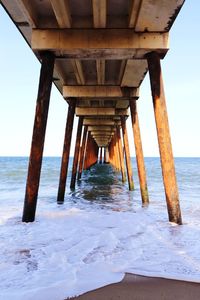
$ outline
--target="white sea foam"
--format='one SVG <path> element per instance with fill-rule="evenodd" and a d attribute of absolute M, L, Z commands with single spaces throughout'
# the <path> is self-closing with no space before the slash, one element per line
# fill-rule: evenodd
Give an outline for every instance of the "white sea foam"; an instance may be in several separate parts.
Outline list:
<path fill-rule="evenodd" d="M 67 191 L 65 204 L 60 206 L 55 204 L 55 196 L 58 182 L 51 182 L 51 189 L 47 188 L 49 180 L 41 187 L 36 219 L 34 223 L 21 223 L 22 201 L 21 197 L 23 193 L 22 186 L 12 185 L 9 181 L 9 186 L 13 187 L 13 191 L 6 186 L 1 185 L 0 236 L 0 299 L 5 300 L 41 300 L 61 300 L 122 280 L 126 272 L 142 275 L 200 282 L 200 206 L 197 195 L 197 183 L 193 188 L 193 195 L 186 185 L 187 177 L 182 176 L 183 183 L 180 187 L 184 223 L 181 227 L 168 222 L 163 192 L 159 191 L 159 175 L 153 176 L 149 186 L 151 198 L 151 205 L 147 208 L 141 208 L 139 192 L 139 187 L 132 193 L 127 192 L 127 186 L 120 188 L 121 182 L 108 183 L 109 191 L 105 191 L 106 186 L 96 186 L 92 171 L 83 178 L 82 185 L 73 193 Z M 193 184 L 191 178 L 188 184 Z M 107 199 L 103 201 L 107 192 Z M 92 184 L 87 180 L 93 180 Z"/>
<path fill-rule="evenodd" d="M 121 280 L 126 272 L 150 276 L 156 276 L 191 281 L 200 282 L 200 243 L 200 227 L 192 224 L 188 224 L 181 226 L 176 226 L 163 221 L 155 215 L 151 209 L 138 209 L 134 212 L 121 212 L 100 210 L 96 211 L 87 209 L 70 208 L 63 211 L 59 208 L 52 205 L 52 209 L 44 210 L 40 212 L 35 223 L 29 224 L 22 224 L 20 218 L 14 214 L 2 219 L 0 230 L 0 259 L 1 263 L 0 282 L 0 299 L 35 299 L 39 300 L 48 299 L 57 300 L 81 294 L 87 291 Z"/>

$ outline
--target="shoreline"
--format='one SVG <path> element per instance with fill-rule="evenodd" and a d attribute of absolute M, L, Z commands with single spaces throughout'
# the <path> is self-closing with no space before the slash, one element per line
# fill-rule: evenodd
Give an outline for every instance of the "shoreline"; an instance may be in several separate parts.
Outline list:
<path fill-rule="evenodd" d="M 178 280 L 167 279 L 155 277 L 149 277 L 137 275 L 126 273 L 126 274 L 122 281 L 118 283 L 111 284 L 89 292 L 79 296 L 65 299 L 78 300 L 113 300 L 117 299 L 122 300 L 142 300 L 146 299 L 151 300 L 172 300 L 176 299 L 187 300 L 199 300 L 200 290 L 200 284 L 198 283 Z"/>

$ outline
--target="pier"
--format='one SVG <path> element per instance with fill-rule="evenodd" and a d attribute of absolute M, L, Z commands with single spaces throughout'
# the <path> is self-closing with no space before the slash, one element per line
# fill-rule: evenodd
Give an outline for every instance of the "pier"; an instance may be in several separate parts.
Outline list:
<path fill-rule="evenodd" d="M 45 0 L 41 1 L 33 0 L 2 0 L 1 3 L 36 56 L 41 63 L 41 67 L 29 164 L 22 222 L 33 222 L 35 218 L 45 136 L 52 83 L 56 85 L 68 107 L 58 190 L 57 201 L 61 205 L 64 201 L 74 116 L 78 117 L 72 173 L 70 188 L 75 189 L 77 180 L 81 178 L 82 172 L 96 163 L 110 163 L 121 175 L 122 182 L 128 181 L 128 190 L 134 190 L 134 176 L 137 170 L 132 170 L 129 144 L 126 125 L 127 118 L 131 117 L 141 195 L 141 205 L 149 205 L 149 198 L 142 144 L 137 107 L 144 77 L 149 72 L 150 82 L 162 171 L 169 221 L 182 224 L 177 183 L 168 120 L 161 63 L 169 49 L 170 30 L 185 0 L 158 1 L 142 0 L 123 1 L 101 0 L 65 0 Z"/>

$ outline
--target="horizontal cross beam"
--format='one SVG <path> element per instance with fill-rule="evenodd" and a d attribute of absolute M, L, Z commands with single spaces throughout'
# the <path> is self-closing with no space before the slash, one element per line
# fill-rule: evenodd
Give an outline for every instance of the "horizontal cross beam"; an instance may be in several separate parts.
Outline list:
<path fill-rule="evenodd" d="M 33 29 L 31 45 L 33 50 L 40 51 L 50 50 L 55 52 L 56 57 L 74 59 L 78 58 L 81 59 L 99 59 L 97 58 L 106 59 L 131 59 L 136 58 L 143 59 L 148 52 L 156 51 L 161 54 L 161 56 L 165 55 L 169 47 L 168 40 L 168 33 L 137 33 L 130 29 L 56 29 Z"/>
<path fill-rule="evenodd" d="M 66 98 L 117 98 L 138 98 L 139 96 L 139 89 L 137 88 L 122 88 L 119 86 L 63 86 L 63 97 Z"/>
<path fill-rule="evenodd" d="M 113 132 L 117 129 L 112 126 L 88 126 L 88 131 L 94 131 L 92 132 L 98 131 L 96 132 L 103 131 Z"/>
<path fill-rule="evenodd" d="M 83 125 L 88 126 L 108 126 L 121 125 L 121 121 L 116 121 L 109 119 L 95 119 L 97 118 L 93 119 L 85 118 L 83 122 Z"/>
<path fill-rule="evenodd" d="M 123 115 L 124 116 L 129 116 L 128 109 L 124 109 L 106 108 L 95 108 L 85 107 L 87 108 L 80 107 L 76 107 L 75 112 L 76 116 L 119 116 Z"/>

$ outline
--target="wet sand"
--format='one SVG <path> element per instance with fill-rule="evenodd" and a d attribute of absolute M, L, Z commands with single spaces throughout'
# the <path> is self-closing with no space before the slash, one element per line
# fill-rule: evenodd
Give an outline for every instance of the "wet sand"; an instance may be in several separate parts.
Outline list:
<path fill-rule="evenodd" d="M 126 274 L 126 275 L 122 281 L 118 283 L 109 285 L 95 290 L 84 294 L 78 297 L 69 298 L 75 300 L 141 300 L 145 299 L 152 300 L 175 300 L 179 299 L 184 300 L 200 300 L 200 284 L 196 283 L 174 280 L 158 278 L 147 277 L 130 274 Z"/>

